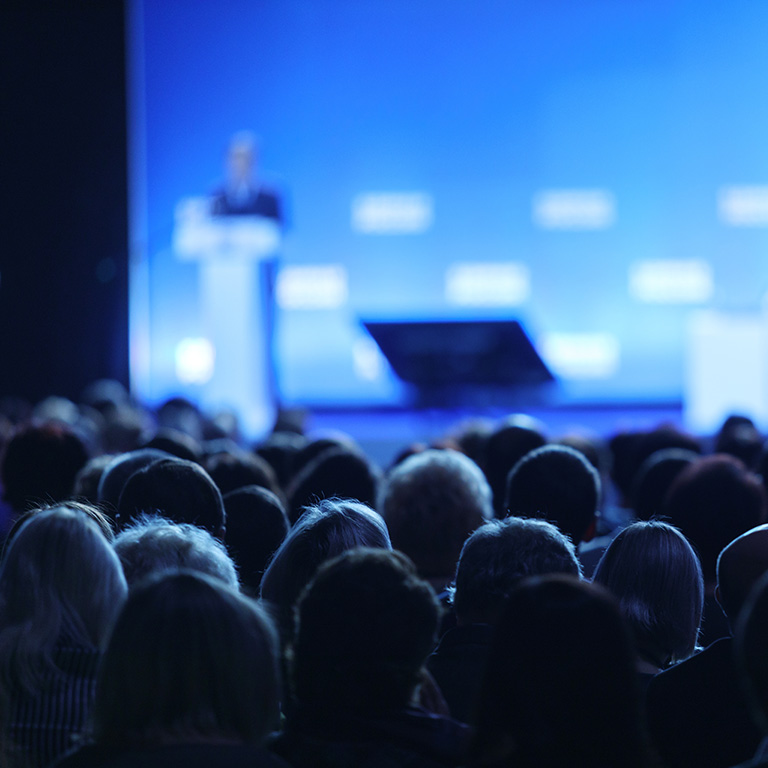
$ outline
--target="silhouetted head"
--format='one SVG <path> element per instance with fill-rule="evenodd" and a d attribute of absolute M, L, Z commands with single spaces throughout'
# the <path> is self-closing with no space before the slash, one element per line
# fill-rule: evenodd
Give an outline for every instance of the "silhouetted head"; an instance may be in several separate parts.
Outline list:
<path fill-rule="evenodd" d="M 409 704 L 420 681 L 422 668 L 436 641 L 440 609 L 433 590 L 428 583 L 419 578 L 412 563 L 401 553 L 383 550 L 357 549 L 345 553 L 321 566 L 298 604 L 296 637 L 292 657 L 293 680 L 297 703 L 306 706 L 353 712 L 388 712 L 401 710 Z"/>
<path fill-rule="evenodd" d="M 118 503 L 118 525 L 122 528 L 141 513 L 158 514 L 178 523 L 190 523 L 204 528 L 223 541 L 225 531 L 225 513 L 221 493 L 204 469 L 196 463 L 175 459 L 160 459 L 135 472 L 126 482 Z"/>
<path fill-rule="evenodd" d="M 754 586 L 768 569 L 768 525 L 761 525 L 743 534 L 727 545 L 720 554 L 717 563 L 717 598 L 733 629 L 740 612 Z"/>
<path fill-rule="evenodd" d="M 386 521 L 395 548 L 403 552 L 414 561 L 422 577 L 449 582 L 467 535 L 492 517 L 491 491 L 481 470 L 471 459 L 456 451 L 431 449 L 412 456 L 393 469 L 385 479 L 379 497 L 377 507 Z"/>
<path fill-rule="evenodd" d="M 178 572 L 144 584 L 132 592 L 115 625 L 99 673 L 94 710 L 94 733 L 97 743 L 115 747 L 163 745 L 170 742 L 191 743 L 219 742 L 258 743 L 278 724 L 279 683 L 275 633 L 267 616 L 252 600 L 239 595 L 219 581 L 197 574 Z"/>
<path fill-rule="evenodd" d="M 49 422 L 22 427 L 7 441 L 0 466 L 0 472 L 5 500 L 17 513 L 36 504 L 65 501 L 72 495 L 76 475 L 89 459 L 84 443 L 71 428 L 60 423 Z"/>
<path fill-rule="evenodd" d="M 473 765 L 558 767 L 563 766 L 645 766 L 648 752 L 645 735 L 640 724 L 641 708 L 631 640 L 613 599 L 601 589 L 566 575 L 529 578 L 512 591 L 495 631 L 479 702 Z"/>
<path fill-rule="evenodd" d="M 493 506 L 496 517 L 505 517 L 505 508 L 504 503 L 507 477 L 511 469 L 528 453 L 546 444 L 543 425 L 539 422 L 524 415 L 516 415 L 507 418 L 501 425 L 488 436 L 485 445 L 485 459 L 483 468 L 492 490 L 493 498 Z"/>
<path fill-rule="evenodd" d="M 115 550 L 119 557 L 128 583 L 131 588 L 151 576 L 157 576 L 165 572 L 183 569 L 202 573 L 219 579 L 232 589 L 239 590 L 239 583 L 236 568 L 224 545 L 210 533 L 204 529 L 188 523 L 175 523 L 156 515 L 141 515 L 130 523 L 115 539 Z"/>
<path fill-rule="evenodd" d="M 580 578 L 581 569 L 573 543 L 554 526 L 542 520 L 531 520 L 512 517 L 503 520 L 490 521 L 479 528 L 466 540 L 458 562 L 453 593 L 453 602 L 459 624 L 478 623 L 496 623 L 507 597 L 522 579 L 529 576 L 563 572 Z"/>
<path fill-rule="evenodd" d="M 268 604 L 283 637 L 289 639 L 293 629 L 293 610 L 300 594 L 323 562 L 353 548 L 368 547 L 392 549 L 386 525 L 380 515 L 368 507 L 356 501 L 333 499 L 326 499 L 307 509 L 292 528 L 270 561 L 261 583 L 261 596 Z"/>
<path fill-rule="evenodd" d="M 137 471 L 160 459 L 171 458 L 171 455 L 157 449 L 143 448 L 113 457 L 104 469 L 99 482 L 98 491 L 98 501 L 100 505 L 110 517 L 115 517 L 120 496 L 127 480 Z"/>
<path fill-rule="evenodd" d="M 568 446 L 548 445 L 530 452 L 514 466 L 507 479 L 505 507 L 511 515 L 544 519 L 554 524 L 576 543 L 590 539 L 597 511 L 601 486 L 598 473 L 582 454 Z"/>
<path fill-rule="evenodd" d="M 698 454 L 688 450 L 679 448 L 667 448 L 655 452 L 645 460 L 636 473 L 630 496 L 630 502 L 637 518 L 641 520 L 648 520 L 663 513 L 665 498 L 675 480 L 683 470 L 699 458 Z"/>
<path fill-rule="evenodd" d="M 665 500 L 664 512 L 671 522 L 681 530 L 697 550 L 700 557 L 705 580 L 710 583 L 715 583 L 717 558 L 724 547 L 738 536 L 766 521 L 768 498 L 760 479 L 746 468 L 739 459 L 724 455 L 713 455 L 700 459 L 683 470 L 675 480 Z"/>
<path fill-rule="evenodd" d="M 283 504 L 275 494 L 263 487 L 253 485 L 243 487 L 226 494 L 223 498 L 227 518 L 226 541 L 227 548 L 238 566 L 244 589 L 251 594 L 258 595 L 262 578 L 268 562 L 285 538 L 289 530 L 290 526 Z"/>
<path fill-rule="evenodd" d="M 620 608 L 632 631 L 640 657 L 659 668 L 688 657 L 695 649 L 703 609 L 704 587 L 699 559 L 689 543 L 679 530 L 663 521 L 636 522 L 620 532 L 605 551 L 595 570 L 593 581 L 605 587 L 618 599 Z"/>
<path fill-rule="evenodd" d="M 126 595 L 127 587 L 119 561 L 96 521 L 79 508 L 63 504 L 51 508 L 31 513 L 12 535 L 0 565 L 0 679 L 5 685 L 18 684 L 32 691 L 57 670 L 52 658 L 57 643 L 94 650 L 99 650 Z"/>

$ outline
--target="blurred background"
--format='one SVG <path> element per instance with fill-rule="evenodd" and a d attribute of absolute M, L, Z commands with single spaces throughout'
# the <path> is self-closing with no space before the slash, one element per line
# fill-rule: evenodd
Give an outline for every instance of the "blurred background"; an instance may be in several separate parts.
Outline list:
<path fill-rule="evenodd" d="M 520 410 L 599 428 L 620 418 L 674 419 L 694 431 L 712 430 L 733 410 L 768 421 L 768 102 L 766 98 L 768 7 L 762 2 L 555 0 L 471 3 L 430 0 L 229 0 L 213 3 L 172 0 L 130 0 L 100 3 L 34 3 L 3 9 L 4 244 L 0 275 L 0 350 L 6 394 L 77 394 L 87 382 L 107 375 L 130 384 L 135 395 L 152 406 L 179 394 L 211 408 L 235 408 L 255 434 L 267 428 L 278 402 L 359 434 L 441 421 Z M 229 139 L 245 129 L 257 136 L 256 178 L 278 194 L 286 213 L 268 275 L 260 262 L 240 274 L 231 329 L 211 326 L 211 285 L 203 261 L 217 255 L 191 256 L 182 234 L 224 180 Z M 263 345 L 271 337 L 269 382 L 233 387 L 221 384 L 247 347 Z M 380 347 L 370 329 L 378 327 L 390 344 Z M 415 339 L 413 322 L 430 332 Z M 246 365 L 264 367 L 262 355 Z"/>

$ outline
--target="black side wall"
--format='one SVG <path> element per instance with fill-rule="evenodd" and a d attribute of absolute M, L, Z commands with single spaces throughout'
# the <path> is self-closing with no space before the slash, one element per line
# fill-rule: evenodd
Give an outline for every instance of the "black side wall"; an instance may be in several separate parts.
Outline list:
<path fill-rule="evenodd" d="M 112 377 L 128 383 L 128 301 L 125 39 L 124 3 L 113 0 L 70 1 L 8 0 L 0 5 L 0 396 L 22 396 L 36 401 L 50 393 L 77 397 L 86 383 L 96 378 Z"/>

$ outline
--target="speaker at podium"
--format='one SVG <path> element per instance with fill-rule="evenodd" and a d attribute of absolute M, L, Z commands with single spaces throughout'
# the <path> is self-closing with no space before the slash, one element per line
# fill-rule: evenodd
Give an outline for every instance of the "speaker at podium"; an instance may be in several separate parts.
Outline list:
<path fill-rule="evenodd" d="M 521 400 L 545 400 L 551 393 L 556 379 L 539 355 L 520 322 L 515 320 L 465 320 L 401 321 L 362 320 L 364 325 L 400 379 L 413 386 L 418 404 L 444 406 L 504 403 Z"/>

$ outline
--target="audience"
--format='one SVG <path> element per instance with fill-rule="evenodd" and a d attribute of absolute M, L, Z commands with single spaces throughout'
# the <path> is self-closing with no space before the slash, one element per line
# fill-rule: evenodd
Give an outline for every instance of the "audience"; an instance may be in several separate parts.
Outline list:
<path fill-rule="evenodd" d="M 262 578 L 268 562 L 285 538 L 290 527 L 283 503 L 275 494 L 263 487 L 253 485 L 235 489 L 223 497 L 226 514 L 227 524 L 225 541 L 227 548 L 238 567 L 244 591 L 253 596 L 258 596 Z"/>
<path fill-rule="evenodd" d="M 59 423 L 49 422 L 41 424 L 33 424 L 20 428 L 8 441 L 4 449 L 0 470 L 0 476 L 5 500 L 16 513 L 40 504 L 65 501 L 71 497 L 76 477 L 89 458 L 84 443 L 69 426 Z"/>
<path fill-rule="evenodd" d="M 516 516 L 540 518 L 549 521 L 570 537 L 575 545 L 590 540 L 594 534 L 601 487 L 599 474 L 581 453 L 569 447 L 560 445 L 548 445 L 532 451 L 517 462 L 507 477 L 504 504 L 507 513 Z"/>
<path fill-rule="evenodd" d="M 729 628 L 715 597 L 717 559 L 721 551 L 736 537 L 765 522 L 768 509 L 768 495 L 759 478 L 745 467 L 741 461 L 731 456 L 717 454 L 702 458 L 691 464 L 680 473 L 668 492 L 664 506 L 664 514 L 672 524 L 679 528 L 695 548 L 700 558 L 705 582 L 705 603 L 702 628 L 702 644 L 706 645 L 729 634 Z"/>
<path fill-rule="evenodd" d="M 699 653 L 655 677 L 650 683 L 647 700 L 649 725 L 659 751 L 666 765 L 673 768 L 694 764 L 703 768 L 726 768 L 749 758 L 755 751 L 760 741 L 760 733 L 750 720 L 748 706 L 740 686 L 734 660 L 732 637 L 717 640 Z M 742 535 L 726 546 L 718 558 L 716 597 L 726 616 L 730 627 L 735 626 L 737 618 L 754 585 L 768 569 L 768 526 L 763 525 Z"/>
<path fill-rule="evenodd" d="M 566 575 L 528 578 L 512 592 L 496 627 L 480 696 L 476 732 L 469 765 L 499 768 L 561 768 L 574 765 L 585 768 L 639 768 L 654 765 L 642 719 L 640 693 L 634 669 L 632 642 L 616 604 L 602 589 Z"/>
<path fill-rule="evenodd" d="M 98 385 L 81 405 L 60 397 L 33 404 L 0 400 L 0 522 L 7 533 L 0 563 L 0 767 L 45 766 L 79 744 L 64 766 L 247 765 L 342 766 L 652 765 L 638 701 L 645 688 L 650 728 L 664 766 L 730 766 L 755 754 L 761 732 L 750 724 L 731 651 L 737 646 L 752 677 L 752 699 L 764 688 L 750 634 L 730 631 L 744 604 L 758 637 L 761 608 L 747 596 L 768 566 L 767 496 L 760 479 L 744 465 L 767 467 L 757 427 L 746 417 L 730 417 L 714 440 L 694 438 L 668 426 L 614 436 L 612 477 L 598 441 L 574 433 L 547 445 L 544 425 L 520 414 L 498 422 L 476 421 L 402 446 L 383 481 L 368 456 L 346 436 L 306 437 L 300 425 L 277 422 L 274 435 L 247 452 L 232 413 L 210 417 L 184 398 L 172 398 L 155 413 L 131 401 L 124 389 Z M 94 700 L 97 666 L 129 587 L 128 603 L 114 628 Z M 276 674 L 282 664 L 292 684 L 281 700 Z M 704 600 L 703 649 L 695 653 Z M 272 729 L 273 754 L 260 745 Z M 593 568 L 596 587 L 579 582 Z M 238 592 L 260 597 L 260 609 Z M 702 445 L 720 452 L 702 458 Z M 469 725 L 477 735 L 469 752 Z"/>
<path fill-rule="evenodd" d="M 166 572 L 181 569 L 202 573 L 220 580 L 235 591 L 239 591 L 239 583 L 235 564 L 230 557 L 224 545 L 205 529 L 186 523 L 174 523 L 157 515 L 144 514 L 138 517 L 119 533 L 114 542 L 114 547 L 122 565 L 127 584 L 132 588 L 150 576 L 156 576 Z"/>
<path fill-rule="evenodd" d="M 372 768 L 376 766 L 417 766 L 429 768 L 462 765 L 469 732 L 462 724 L 419 708 L 414 704 L 422 680 L 424 664 L 436 640 L 440 608 L 431 586 L 417 576 L 415 567 L 404 555 L 383 550 L 360 549 L 347 552 L 321 566 L 299 602 L 295 635 L 290 664 L 296 709 L 288 716 L 283 732 L 271 747 L 296 768 L 331 766 L 335 768 Z"/>
<path fill-rule="evenodd" d="M 119 527 L 123 528 L 142 513 L 159 514 L 179 523 L 189 523 L 203 527 L 222 541 L 225 534 L 225 511 L 221 493 L 205 470 L 195 462 L 172 458 L 156 460 L 133 473 L 125 482 L 117 507 L 117 519 Z"/>
<path fill-rule="evenodd" d="M 391 549 L 389 533 L 381 516 L 365 505 L 355 501 L 330 499 L 308 508 L 291 529 L 271 560 L 261 582 L 261 597 L 267 604 L 286 646 L 292 637 L 294 622 L 294 607 L 302 592 L 323 562 L 353 548 L 362 547 L 375 547 Z"/>
<path fill-rule="evenodd" d="M 492 490 L 493 508 L 496 517 L 501 518 L 505 516 L 505 497 L 507 477 L 510 471 L 520 459 L 530 452 L 545 445 L 544 426 L 536 420 L 521 414 L 517 414 L 506 419 L 487 436 L 484 445 L 485 449 L 482 467 Z"/>
<path fill-rule="evenodd" d="M 753 720 L 764 737 L 753 758 L 741 764 L 738 768 L 768 768 L 768 656 L 765 651 L 768 646 L 768 574 L 764 574 L 755 586 L 739 616 L 735 633 L 735 647 L 737 666 L 741 674 L 743 688 L 748 699 Z"/>
<path fill-rule="evenodd" d="M 468 535 L 493 516 L 491 490 L 481 470 L 471 459 L 456 451 L 430 449 L 411 456 L 392 469 L 384 481 L 379 495 L 377 507 L 385 519 L 394 547 L 407 555 L 415 564 L 421 577 L 429 581 L 438 592 L 444 590 L 451 581 L 461 549 Z"/>
<path fill-rule="evenodd" d="M 44 768 L 73 745 L 73 739 L 85 726 L 92 707 L 97 666 L 108 631 L 125 598 L 127 587 L 119 561 L 97 523 L 82 511 L 64 504 L 29 515 L 14 533 L 0 563 L 0 708 L 5 718 L 3 728 L 10 764 Z"/>
<path fill-rule="evenodd" d="M 452 715 L 463 722 L 474 722 L 475 706 L 479 685 L 484 673 L 494 626 L 503 610 L 505 600 L 522 579 L 529 576 L 563 572 L 580 578 L 581 568 L 572 542 L 552 525 L 544 521 L 509 518 L 487 522 L 476 530 L 467 540 L 461 552 L 452 589 L 452 600 L 458 625 L 446 631 L 429 660 L 429 669 L 443 693 Z"/>
<path fill-rule="evenodd" d="M 680 531 L 666 523 L 658 521 L 640 522 L 630 525 L 619 533 L 609 546 L 598 564 L 593 579 L 615 596 L 634 638 L 637 654 L 637 669 L 642 683 L 645 688 L 654 675 L 671 664 L 687 658 L 695 651 L 701 620 L 704 588 L 701 567 L 696 553 Z"/>
<path fill-rule="evenodd" d="M 274 629 L 262 610 L 253 602 L 228 588 L 220 581 L 188 572 L 176 572 L 145 583 L 133 590 L 112 631 L 99 673 L 94 709 L 92 741 L 57 764 L 61 768 L 117 768 L 121 766 L 206 768 L 213 766 L 225 768 L 270 767 L 284 765 L 259 746 L 278 723 L 280 684 Z"/>

